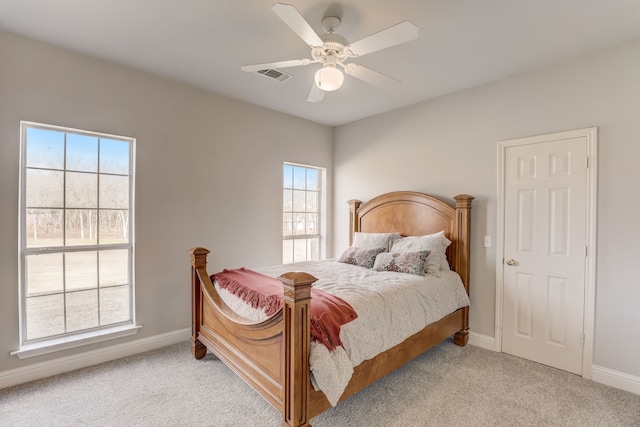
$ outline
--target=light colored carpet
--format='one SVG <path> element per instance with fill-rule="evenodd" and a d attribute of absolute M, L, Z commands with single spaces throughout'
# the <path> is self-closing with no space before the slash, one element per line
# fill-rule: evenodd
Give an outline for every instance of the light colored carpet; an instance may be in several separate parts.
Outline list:
<path fill-rule="evenodd" d="M 640 426 L 640 396 L 604 386 L 568 373 L 510 356 L 471 346 L 463 348 L 446 341 L 368 388 L 312 420 L 313 426 L 439 426 Z M 202 360 L 192 359 L 188 342 L 22 385 L 0 390 L 0 426 L 280 426 L 280 414 L 210 353 Z M 195 379 L 204 376 L 207 381 Z"/>

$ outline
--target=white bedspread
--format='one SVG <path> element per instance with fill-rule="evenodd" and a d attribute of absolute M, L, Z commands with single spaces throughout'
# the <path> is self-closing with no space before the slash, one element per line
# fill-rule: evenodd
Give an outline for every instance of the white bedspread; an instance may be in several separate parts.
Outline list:
<path fill-rule="evenodd" d="M 319 278 L 313 286 L 340 297 L 350 304 L 358 314 L 358 318 L 342 326 L 340 337 L 344 345 L 331 352 L 321 344 L 311 342 L 310 365 L 314 387 L 323 391 L 332 405 L 336 404 L 349 381 L 355 366 L 400 343 L 426 326 L 469 304 L 469 300 L 459 275 L 451 271 L 441 271 L 441 278 L 430 275 L 424 277 L 404 273 L 380 272 L 331 260 L 298 263 L 253 269 L 262 273 L 275 277 L 290 271 L 303 271 Z M 225 290 L 216 287 L 223 301 L 242 316 L 259 322 L 267 317 L 262 312 L 252 308 Z"/>

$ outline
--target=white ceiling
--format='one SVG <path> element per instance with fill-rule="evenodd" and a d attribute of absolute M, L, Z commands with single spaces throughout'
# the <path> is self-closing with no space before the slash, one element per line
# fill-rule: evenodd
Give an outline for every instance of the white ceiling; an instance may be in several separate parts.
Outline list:
<path fill-rule="evenodd" d="M 419 27 L 419 39 L 351 60 L 402 81 L 394 92 L 386 92 L 349 76 L 340 90 L 326 94 L 322 103 L 308 103 L 306 99 L 318 64 L 282 69 L 294 77 L 282 83 L 240 69 L 240 65 L 310 57 L 310 49 L 270 8 L 277 0 L 0 0 L 0 29 L 155 73 L 221 94 L 328 125 L 335 126 L 435 97 L 563 61 L 636 39 L 640 39 L 640 0 L 343 0 L 339 1 L 283 0 L 295 6 L 317 32 L 321 34 L 320 20 L 327 15 L 342 17 L 342 25 L 337 32 L 353 42 L 404 20 L 409 20 Z"/>

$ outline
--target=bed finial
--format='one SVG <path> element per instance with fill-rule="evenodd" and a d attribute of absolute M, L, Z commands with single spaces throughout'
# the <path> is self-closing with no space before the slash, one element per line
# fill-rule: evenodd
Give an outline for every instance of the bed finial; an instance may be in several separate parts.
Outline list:
<path fill-rule="evenodd" d="M 207 255 L 211 252 L 207 249 L 202 247 L 195 247 L 188 250 L 191 255 L 191 263 L 193 268 L 206 267 L 207 261 Z"/>
<path fill-rule="evenodd" d="M 471 207 L 472 201 L 476 198 L 472 196 L 467 194 L 460 194 L 453 197 L 456 201 L 456 208 L 461 209 L 471 209 Z"/>

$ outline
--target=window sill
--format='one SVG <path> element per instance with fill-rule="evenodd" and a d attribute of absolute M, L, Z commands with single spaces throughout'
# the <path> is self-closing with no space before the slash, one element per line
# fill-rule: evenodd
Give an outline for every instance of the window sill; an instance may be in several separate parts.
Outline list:
<path fill-rule="evenodd" d="M 24 359 L 78 347 L 105 341 L 132 335 L 136 334 L 142 326 L 130 325 L 124 325 L 100 330 L 83 333 L 76 335 L 52 339 L 36 343 L 23 345 L 20 349 L 9 353 L 16 356 L 20 359 Z"/>

